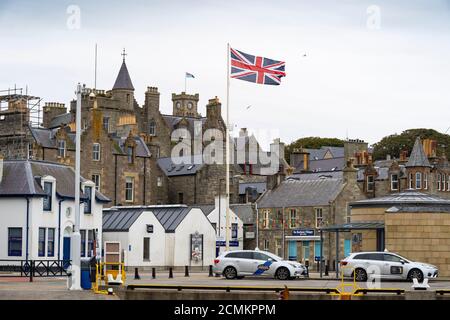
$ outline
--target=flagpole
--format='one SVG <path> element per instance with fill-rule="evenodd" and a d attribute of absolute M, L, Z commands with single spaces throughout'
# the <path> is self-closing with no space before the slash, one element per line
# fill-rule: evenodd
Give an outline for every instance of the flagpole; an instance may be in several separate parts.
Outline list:
<path fill-rule="evenodd" d="M 229 216 L 230 194 L 229 159 L 229 119 L 230 109 L 229 105 L 230 97 L 229 90 L 230 92 L 230 45 L 228 42 L 227 47 L 227 98 L 226 107 L 227 111 L 226 120 L 226 225 L 225 229 L 226 241 L 226 251 L 229 251 L 229 228 L 230 228 L 229 224 L 230 220 Z"/>

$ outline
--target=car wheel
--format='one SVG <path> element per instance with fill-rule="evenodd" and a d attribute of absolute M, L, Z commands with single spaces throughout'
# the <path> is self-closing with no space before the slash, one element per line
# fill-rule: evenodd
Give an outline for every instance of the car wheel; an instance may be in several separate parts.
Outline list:
<path fill-rule="evenodd" d="M 354 272 L 355 273 L 354 276 L 355 280 L 359 282 L 367 281 L 367 274 L 365 270 L 361 268 L 357 268 Z"/>
<path fill-rule="evenodd" d="M 290 277 L 290 271 L 285 267 L 281 267 L 279 268 L 278 268 L 275 275 L 277 279 L 282 280 L 288 280 Z"/>
<path fill-rule="evenodd" d="M 422 282 L 424 277 L 422 271 L 418 269 L 411 269 L 408 275 L 408 279 L 412 281 L 415 277 L 418 281 L 418 282 Z"/>
<path fill-rule="evenodd" d="M 224 275 L 226 279 L 233 279 L 237 278 L 237 272 L 235 268 L 230 266 L 224 269 L 223 274 Z"/>

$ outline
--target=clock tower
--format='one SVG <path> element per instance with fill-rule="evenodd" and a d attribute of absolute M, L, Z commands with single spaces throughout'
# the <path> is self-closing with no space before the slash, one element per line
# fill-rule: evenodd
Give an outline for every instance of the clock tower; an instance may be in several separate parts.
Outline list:
<path fill-rule="evenodd" d="M 177 94 L 173 93 L 172 95 L 173 107 L 173 116 L 190 117 L 194 117 L 196 118 L 201 116 L 198 113 L 198 108 L 199 94 L 191 95 L 182 92 L 181 94 Z"/>

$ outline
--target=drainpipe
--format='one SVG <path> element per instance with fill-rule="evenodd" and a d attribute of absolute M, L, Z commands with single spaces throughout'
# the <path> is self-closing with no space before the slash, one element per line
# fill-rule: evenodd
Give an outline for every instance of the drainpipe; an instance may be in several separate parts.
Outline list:
<path fill-rule="evenodd" d="M 144 166 L 143 171 L 144 169 L 143 186 L 143 204 L 145 207 L 146 203 L 146 170 L 147 172 L 146 167 L 146 162 L 147 158 L 146 157 L 142 158 L 144 159 Z"/>
<path fill-rule="evenodd" d="M 27 205 L 26 222 L 26 262 L 28 262 L 29 254 L 29 214 L 30 202 L 30 198 L 28 197 L 26 197 Z"/>
<path fill-rule="evenodd" d="M 58 212 L 58 261 L 60 260 L 60 256 L 61 232 L 61 211 L 62 205 L 61 205 L 64 200 L 65 199 L 62 199 L 58 201 L 58 207 L 59 205 Z"/>
<path fill-rule="evenodd" d="M 114 179 L 115 183 L 114 184 L 114 203 L 115 207 L 117 204 L 117 154 L 114 155 L 115 159 L 115 164 L 114 175 Z"/>

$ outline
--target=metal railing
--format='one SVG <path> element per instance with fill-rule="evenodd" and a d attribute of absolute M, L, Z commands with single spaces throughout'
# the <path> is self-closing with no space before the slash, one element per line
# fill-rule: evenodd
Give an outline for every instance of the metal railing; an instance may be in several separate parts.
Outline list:
<path fill-rule="evenodd" d="M 67 270 L 71 265 L 71 260 L 0 260 L 0 277 L 29 277 L 31 282 L 33 281 L 33 277 L 59 277 L 68 276 L 68 272 Z"/>

